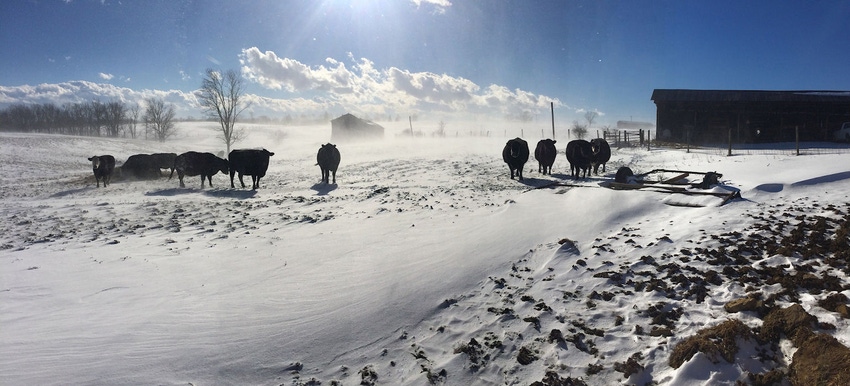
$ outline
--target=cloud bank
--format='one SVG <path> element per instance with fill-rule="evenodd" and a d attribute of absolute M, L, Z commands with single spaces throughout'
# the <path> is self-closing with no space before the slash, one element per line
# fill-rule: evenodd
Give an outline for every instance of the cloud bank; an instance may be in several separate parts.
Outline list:
<path fill-rule="evenodd" d="M 130 105 L 135 104 L 141 104 L 144 99 L 151 97 L 160 98 L 183 109 L 192 110 L 197 110 L 198 106 L 197 100 L 193 92 L 185 92 L 178 90 L 135 90 L 110 84 L 97 83 L 86 81 L 71 81 L 55 84 L 42 84 L 34 86 L 27 85 L 17 86 L 0 86 L 0 109 L 15 104 L 54 104 L 58 105 L 89 102 L 94 101 L 108 102 L 117 101 Z"/>
<path fill-rule="evenodd" d="M 262 51 L 255 47 L 244 49 L 240 55 L 241 73 L 246 79 L 270 90 L 279 90 L 292 95 L 320 95 L 326 104 L 334 107 L 371 114 L 421 114 L 425 113 L 458 114 L 482 114 L 503 117 L 515 117 L 547 111 L 552 103 L 559 107 L 563 105 L 558 99 L 536 94 L 519 89 L 512 90 L 500 85 L 480 86 L 465 78 L 427 72 L 412 72 L 394 67 L 378 70 L 371 61 L 365 58 L 357 60 L 350 54 L 351 69 L 339 60 L 328 58 L 323 65 L 310 66 L 290 58 L 280 57 L 271 51 Z"/>
<path fill-rule="evenodd" d="M 357 60 L 350 54 L 345 63 L 329 57 L 322 65 L 308 65 L 291 58 L 280 57 L 270 50 L 264 52 L 253 46 L 243 50 L 239 56 L 242 76 L 248 81 L 267 90 L 260 95 L 249 93 L 244 96 L 252 105 L 247 112 L 255 116 L 283 117 L 287 115 L 340 115 L 347 112 L 374 117 L 405 117 L 413 115 L 426 119 L 462 118 L 467 119 L 523 119 L 548 112 L 551 102 L 557 107 L 565 107 L 558 99 L 519 89 L 513 89 L 493 84 L 483 87 L 468 79 L 429 72 L 413 72 L 395 67 L 378 70 L 370 60 L 363 58 Z M 117 101 L 129 104 L 142 104 L 143 100 L 150 97 L 161 98 L 176 105 L 179 116 L 202 117 L 195 94 L 198 90 L 136 90 L 111 84 L 86 81 L 71 81 L 55 84 L 0 86 L 0 109 L 15 104 L 52 103 L 57 105 L 86 102 L 95 100 L 105 102 Z M 107 81 L 114 78 L 111 74 L 101 73 L 98 77 Z"/>

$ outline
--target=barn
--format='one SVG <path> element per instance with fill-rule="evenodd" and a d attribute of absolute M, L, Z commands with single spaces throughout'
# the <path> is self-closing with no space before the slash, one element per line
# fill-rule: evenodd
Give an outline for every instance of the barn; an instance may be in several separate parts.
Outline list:
<path fill-rule="evenodd" d="M 332 129 L 331 140 L 335 142 L 341 142 L 364 139 L 379 139 L 384 137 L 384 128 L 377 124 L 357 117 L 348 113 L 331 121 Z"/>
<path fill-rule="evenodd" d="M 834 131 L 840 128 L 842 123 L 850 121 L 850 91 L 783 91 L 655 89 L 651 98 L 657 106 L 656 127 L 658 140 L 699 144 L 729 143 L 730 138 L 733 143 L 779 142 L 794 141 L 799 134 L 799 141 L 829 141 Z"/>

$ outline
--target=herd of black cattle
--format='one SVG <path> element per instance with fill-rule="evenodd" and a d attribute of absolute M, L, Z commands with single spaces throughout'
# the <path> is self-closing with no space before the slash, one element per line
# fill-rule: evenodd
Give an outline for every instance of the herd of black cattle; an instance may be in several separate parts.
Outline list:
<path fill-rule="evenodd" d="M 230 175 L 231 188 L 235 188 L 234 177 L 238 174 L 241 187 L 246 188 L 242 176 L 247 175 L 252 176 L 252 190 L 258 189 L 260 180 L 267 173 L 269 158 L 275 154 L 265 149 L 238 149 L 230 152 L 226 160 L 213 154 L 191 151 L 179 155 L 172 153 L 138 154 L 132 155 L 117 169 L 113 155 L 94 156 L 88 159 L 91 163 L 98 188 L 102 180 L 105 188 L 110 182 L 113 174 L 120 174 L 121 178 L 145 180 L 161 177 L 161 169 L 170 169 L 169 179 L 177 172 L 181 187 L 185 187 L 184 176 L 200 176 L 202 190 L 206 180 L 212 188 L 212 176 L 219 172 Z M 571 176 L 575 178 L 587 177 L 592 166 L 596 175 L 600 164 L 605 172 L 605 163 L 610 159 L 611 153 L 610 147 L 604 139 L 597 138 L 590 141 L 582 140 L 574 140 L 569 142 L 566 148 L 566 157 L 570 164 Z M 523 180 L 522 170 L 530 155 L 528 143 L 519 137 L 507 141 L 502 153 L 503 159 L 508 165 L 512 180 L 516 174 L 520 181 Z M 321 146 L 317 154 L 317 165 L 321 168 L 322 182 L 336 184 L 335 175 L 341 159 L 339 151 L 334 144 L 329 143 Z M 539 140 L 534 154 L 541 174 L 550 174 L 557 154 L 556 141 L 551 139 Z"/>
<path fill-rule="evenodd" d="M 231 188 L 235 188 L 234 177 L 238 174 L 240 185 L 245 188 L 243 176 L 248 175 L 252 177 L 252 190 L 258 189 L 260 180 L 267 173 L 269 158 L 275 154 L 265 149 L 238 149 L 230 152 L 226 160 L 211 153 L 190 151 L 179 155 L 172 153 L 140 154 L 132 155 L 121 165 L 116 168 L 114 155 L 93 156 L 90 159 L 98 188 L 102 180 L 105 188 L 110 182 L 113 174 L 120 174 L 121 178 L 143 180 L 160 178 L 162 169 L 171 169 L 169 180 L 177 172 L 181 187 L 185 187 L 184 176 L 200 176 L 202 190 L 207 180 L 212 188 L 212 176 L 219 172 L 230 175 Z M 339 151 L 333 143 L 322 145 L 317 154 L 317 162 L 322 172 L 322 181 L 327 183 L 332 172 L 334 185 L 335 175 L 341 159 Z"/>
<path fill-rule="evenodd" d="M 601 138 L 597 138 L 589 141 L 579 139 L 571 141 L 566 146 L 566 156 L 570 166 L 572 177 L 577 179 L 581 177 L 586 178 L 592 166 L 594 174 L 598 174 L 598 169 L 601 164 L 605 173 L 605 166 L 611 155 L 610 147 L 606 140 Z M 521 182 L 523 179 L 522 170 L 529 157 L 529 148 L 527 142 L 520 138 L 508 140 L 503 150 L 503 159 L 510 169 L 511 179 L 516 175 Z M 551 174 L 551 168 L 554 163 L 557 153 L 555 145 L 556 141 L 551 139 L 539 140 L 534 154 L 539 166 L 539 173 L 544 174 Z"/>

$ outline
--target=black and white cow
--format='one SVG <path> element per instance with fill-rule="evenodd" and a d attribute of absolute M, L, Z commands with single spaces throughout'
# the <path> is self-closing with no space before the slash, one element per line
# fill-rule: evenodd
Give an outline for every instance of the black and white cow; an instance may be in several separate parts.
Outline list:
<path fill-rule="evenodd" d="M 336 184 L 335 175 L 341 160 L 340 152 L 339 151 L 334 144 L 329 143 L 321 146 L 317 153 L 317 165 L 320 166 L 322 177 L 322 182 L 328 184 L 330 179 L 331 173 L 333 177 L 333 184 Z"/>
<path fill-rule="evenodd" d="M 599 166 L 602 165 L 603 174 L 606 170 L 606 163 L 610 160 L 611 154 L 611 150 L 607 141 L 602 138 L 595 138 L 590 141 L 593 156 L 591 162 L 594 174 L 598 175 Z"/>
<path fill-rule="evenodd" d="M 103 186 L 106 187 L 110 181 L 115 165 L 115 158 L 111 155 L 103 155 L 99 156 L 94 156 L 87 159 L 92 162 L 92 169 L 97 183 L 97 187 L 100 187 L 100 181 L 103 180 Z"/>
<path fill-rule="evenodd" d="M 220 171 L 226 175 L 229 171 L 229 165 L 227 160 L 218 157 L 211 153 L 203 153 L 191 151 L 178 155 L 175 159 L 174 164 L 174 168 L 177 172 L 180 183 L 180 187 L 185 187 L 183 180 L 184 176 L 201 176 L 201 188 L 204 188 L 205 178 L 209 181 L 210 188 L 212 186 L 211 177 Z M 173 170 L 169 178 L 173 177 Z"/>
<path fill-rule="evenodd" d="M 234 181 L 234 177 L 237 173 L 242 187 L 246 187 L 243 180 L 243 175 L 250 175 L 252 178 L 252 190 L 258 189 L 260 180 L 266 174 L 269 163 L 269 158 L 275 154 L 265 149 L 237 149 L 230 152 L 228 157 L 230 170 L 230 177 L 231 187 L 235 189 Z"/>

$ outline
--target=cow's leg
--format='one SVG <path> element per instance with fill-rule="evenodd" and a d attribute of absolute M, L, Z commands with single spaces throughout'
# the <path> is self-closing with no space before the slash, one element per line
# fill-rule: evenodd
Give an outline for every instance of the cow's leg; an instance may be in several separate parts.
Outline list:
<path fill-rule="evenodd" d="M 179 185 L 181 188 L 185 188 L 185 185 L 183 180 L 184 178 L 184 174 L 180 172 L 178 172 L 178 176 L 180 184 Z"/>
<path fill-rule="evenodd" d="M 255 190 L 259 188 L 260 186 L 259 181 L 260 183 L 260 176 L 252 176 L 253 188 L 251 189 Z"/>
<path fill-rule="evenodd" d="M 336 184 L 335 178 L 336 170 L 332 170 L 333 178 L 333 184 Z"/>
<path fill-rule="evenodd" d="M 231 170 L 229 174 L 230 178 L 231 186 L 231 188 L 235 188 L 234 182 L 235 172 L 234 170 Z"/>
<path fill-rule="evenodd" d="M 510 165 L 508 165 L 510 173 L 510 178 L 513 179 L 514 179 L 514 168 Z"/>
<path fill-rule="evenodd" d="M 519 181 L 523 181 L 523 177 L 522 174 L 524 165 L 520 167 L 517 170 L 518 179 Z"/>
<path fill-rule="evenodd" d="M 242 173 L 238 173 L 239 180 L 242 187 L 243 188 L 245 188 L 246 187 L 244 183 L 243 178 L 244 175 Z"/>

